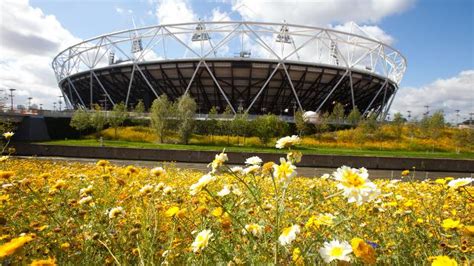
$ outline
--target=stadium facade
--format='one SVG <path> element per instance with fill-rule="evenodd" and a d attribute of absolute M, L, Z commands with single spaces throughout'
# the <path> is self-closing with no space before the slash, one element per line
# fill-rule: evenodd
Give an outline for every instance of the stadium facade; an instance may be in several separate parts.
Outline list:
<path fill-rule="evenodd" d="M 353 23 L 348 33 L 331 29 L 282 23 L 246 22 L 200 22 L 143 27 L 107 34 L 90 39 L 69 47 L 54 58 L 52 65 L 62 94 L 71 108 L 82 106 L 88 108 L 95 104 L 111 106 L 122 101 L 131 107 L 142 98 L 147 109 L 156 97 L 164 93 L 173 100 L 188 92 L 196 100 L 201 113 L 206 113 L 214 106 L 221 110 L 229 106 L 232 112 L 247 112 L 251 114 L 271 113 L 292 115 L 294 110 L 322 112 L 330 111 L 336 102 L 343 103 L 347 112 L 356 107 L 364 114 L 373 113 L 383 116 L 388 112 L 406 68 L 406 60 L 396 49 L 373 38 Z"/>

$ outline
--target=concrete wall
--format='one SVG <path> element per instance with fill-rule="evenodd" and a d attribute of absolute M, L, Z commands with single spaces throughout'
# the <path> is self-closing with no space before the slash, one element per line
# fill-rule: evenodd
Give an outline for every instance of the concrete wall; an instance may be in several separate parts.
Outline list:
<path fill-rule="evenodd" d="M 196 163 L 208 163 L 213 160 L 216 152 L 210 151 L 194 151 L 172 150 L 145 149 L 125 148 L 65 146 L 21 143 L 14 143 L 17 150 L 17 155 L 28 156 L 50 156 L 67 157 L 90 158 L 99 158 L 133 160 L 170 161 Z M 365 167 L 371 169 L 383 169 L 400 170 L 416 168 L 421 171 L 460 172 L 474 172 L 474 160 L 446 159 L 408 158 L 384 157 L 348 156 L 332 155 L 303 155 L 302 162 L 297 166 L 308 167 L 320 167 L 335 168 L 345 165 L 355 167 Z M 229 164 L 242 164 L 249 156 L 259 156 L 265 161 L 271 161 L 278 162 L 280 157 L 284 157 L 284 154 L 254 153 L 243 153 L 227 152 L 229 159 Z"/>

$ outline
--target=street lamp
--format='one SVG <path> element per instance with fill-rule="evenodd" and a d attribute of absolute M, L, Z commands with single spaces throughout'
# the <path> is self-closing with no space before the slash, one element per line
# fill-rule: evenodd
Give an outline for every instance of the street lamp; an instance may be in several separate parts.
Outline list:
<path fill-rule="evenodd" d="M 460 110 L 455 110 L 456 114 L 456 126 L 459 122 L 459 116 Z"/>
<path fill-rule="evenodd" d="M 53 111 L 56 111 L 56 102 L 53 102 Z"/>
<path fill-rule="evenodd" d="M 10 92 L 11 106 L 11 111 L 13 111 L 13 100 L 14 94 L 13 96 L 13 91 L 17 90 L 16 89 L 10 88 L 10 90 L 9 88 Z"/>
<path fill-rule="evenodd" d="M 28 110 L 31 110 L 31 101 L 33 98 L 32 97 L 28 97 Z"/>
<path fill-rule="evenodd" d="M 61 98 L 62 100 L 63 96 L 58 96 L 59 100 L 58 102 L 59 106 L 59 111 L 61 111 L 61 107 L 62 103 Z"/>

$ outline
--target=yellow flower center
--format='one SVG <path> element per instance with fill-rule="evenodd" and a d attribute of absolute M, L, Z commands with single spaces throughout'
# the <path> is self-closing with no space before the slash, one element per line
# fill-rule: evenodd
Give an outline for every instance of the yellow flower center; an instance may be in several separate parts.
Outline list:
<path fill-rule="evenodd" d="M 343 253 L 343 251 L 341 247 L 335 247 L 331 249 L 330 254 L 333 257 L 340 257 Z"/>
<path fill-rule="evenodd" d="M 345 175 L 345 180 L 346 186 L 349 186 L 357 188 L 365 184 L 365 180 L 359 175 L 356 173 L 350 172 Z"/>
<path fill-rule="evenodd" d="M 286 237 L 287 236 L 290 234 L 292 227 L 286 227 L 288 228 L 284 228 L 282 234 L 282 235 Z"/>

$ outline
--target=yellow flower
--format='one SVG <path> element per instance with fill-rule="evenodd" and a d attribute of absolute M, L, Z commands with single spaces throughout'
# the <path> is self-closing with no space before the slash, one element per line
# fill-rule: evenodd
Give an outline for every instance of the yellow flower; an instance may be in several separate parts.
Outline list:
<path fill-rule="evenodd" d="M 222 153 L 215 155 L 215 159 L 207 166 L 212 168 L 212 171 L 210 172 L 215 173 L 227 160 L 228 162 L 228 158 L 226 153 L 222 152 Z"/>
<path fill-rule="evenodd" d="M 273 176 L 281 181 L 285 182 L 289 182 L 291 178 L 295 176 L 297 174 L 296 170 L 296 166 L 294 166 L 291 162 L 287 161 L 283 158 L 280 158 L 280 165 L 275 164 L 273 167 L 274 171 L 273 172 Z"/>
<path fill-rule="evenodd" d="M 292 151 L 287 154 L 287 160 L 290 161 L 295 164 L 296 163 L 302 162 L 301 161 L 302 157 L 302 153 L 298 151 Z"/>
<path fill-rule="evenodd" d="M 331 226 L 333 225 L 336 217 L 333 215 L 329 213 L 324 213 L 326 214 L 320 214 L 317 216 L 311 216 L 305 226 L 307 229 L 311 228 L 316 229 L 320 226 L 322 225 Z"/>
<path fill-rule="evenodd" d="M 409 170 L 406 170 L 402 171 L 401 175 L 404 177 L 408 176 L 410 173 L 410 171 Z"/>
<path fill-rule="evenodd" d="M 299 248 L 295 248 L 292 253 L 292 259 L 296 266 L 297 265 L 304 265 L 304 260 L 302 256 L 301 255 L 301 250 Z"/>
<path fill-rule="evenodd" d="M 242 232 L 244 235 L 248 233 L 246 232 L 250 232 L 253 236 L 258 237 L 259 237 L 262 235 L 263 231 L 263 226 L 262 226 L 258 224 L 252 223 L 254 224 L 249 224 L 245 225 L 245 230 L 242 230 Z"/>
<path fill-rule="evenodd" d="M 205 248 L 208 245 L 209 241 L 213 235 L 211 232 L 211 230 L 203 230 L 196 236 L 195 240 L 192 244 L 191 247 L 193 248 L 193 252 L 197 253 L 198 252 Z"/>
<path fill-rule="evenodd" d="M 62 250 L 63 248 L 65 250 L 69 248 L 70 246 L 70 244 L 66 242 L 64 244 L 63 242 L 60 246 Z"/>
<path fill-rule="evenodd" d="M 112 219 L 118 217 L 120 215 L 124 215 L 125 213 L 125 212 L 122 207 L 117 207 L 110 209 L 110 211 L 108 213 L 109 218 Z"/>
<path fill-rule="evenodd" d="M 443 228 L 447 230 L 452 229 L 461 228 L 462 226 L 460 222 L 460 220 L 454 220 L 450 218 L 443 220 L 442 224 L 441 224 Z"/>
<path fill-rule="evenodd" d="M 110 162 L 106 160 L 100 160 L 95 164 L 100 167 L 104 167 L 110 164 Z"/>
<path fill-rule="evenodd" d="M 353 238 L 351 241 L 351 246 L 354 253 L 356 257 L 361 258 L 364 263 L 369 264 L 375 264 L 376 260 L 375 253 L 375 251 L 372 246 L 367 243 L 363 240 L 359 238 Z"/>
<path fill-rule="evenodd" d="M 24 235 L 13 239 L 6 243 L 0 246 L 0 258 L 3 258 L 7 256 L 11 255 L 26 244 L 27 243 L 33 240 L 33 237 L 30 235 Z"/>
<path fill-rule="evenodd" d="M 166 172 L 162 167 L 156 167 L 150 170 L 151 175 L 155 176 L 156 177 L 161 177 L 165 176 Z"/>
<path fill-rule="evenodd" d="M 49 259 L 39 260 L 33 260 L 30 266 L 53 266 L 57 265 L 56 262 L 57 261 L 53 258 L 47 258 Z"/>
<path fill-rule="evenodd" d="M 214 209 L 211 213 L 213 216 L 218 217 L 222 216 L 223 213 L 223 209 L 220 207 L 218 207 Z"/>
<path fill-rule="evenodd" d="M 443 178 L 438 178 L 440 179 L 436 179 L 435 182 L 436 183 L 442 185 L 444 185 L 448 182 Z"/>
<path fill-rule="evenodd" d="M 3 134 L 4 138 L 8 140 L 9 139 L 15 134 L 12 132 L 6 132 L 4 133 Z"/>
<path fill-rule="evenodd" d="M 300 234 L 300 226 L 296 224 L 289 227 L 283 229 L 282 233 L 279 237 L 279 239 L 278 239 L 281 245 L 288 245 L 296 239 L 296 236 L 299 232 Z"/>
<path fill-rule="evenodd" d="M 0 158 L 0 162 L 4 162 L 8 160 L 9 158 L 9 156 L 1 156 Z"/>
<path fill-rule="evenodd" d="M 127 175 L 129 175 L 133 174 L 138 173 L 138 169 L 135 167 L 131 165 L 130 165 L 128 166 L 127 166 L 125 170 L 126 170 Z"/>
<path fill-rule="evenodd" d="M 15 173 L 12 171 L 0 171 L 0 179 L 8 179 L 12 177 L 12 175 L 13 177 Z"/>
<path fill-rule="evenodd" d="M 450 258 L 447 256 L 435 256 L 437 257 L 432 257 L 433 260 L 431 264 L 433 266 L 456 266 L 458 265 L 456 261 L 455 260 Z"/>
<path fill-rule="evenodd" d="M 170 217 L 174 217 L 179 211 L 180 210 L 179 207 L 175 207 L 177 206 L 173 207 L 172 207 L 168 209 L 165 213 L 165 216 Z"/>

